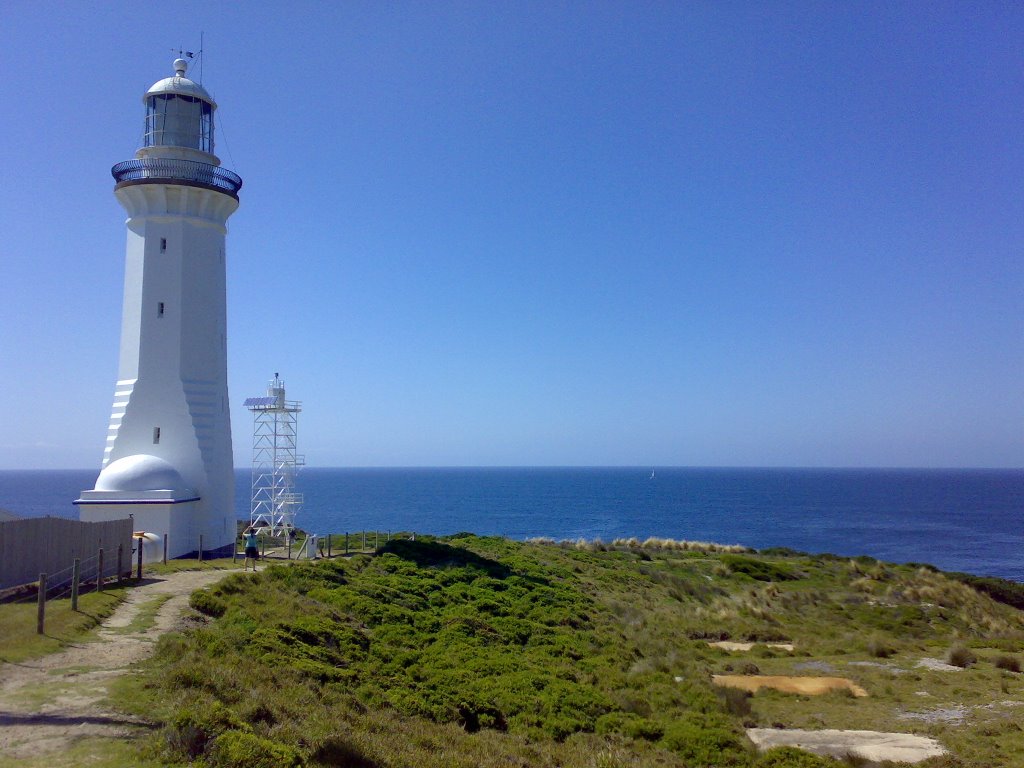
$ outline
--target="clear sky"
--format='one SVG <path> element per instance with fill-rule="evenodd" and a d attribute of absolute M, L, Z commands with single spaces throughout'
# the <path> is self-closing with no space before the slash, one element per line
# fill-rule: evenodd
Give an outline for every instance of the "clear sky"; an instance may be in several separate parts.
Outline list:
<path fill-rule="evenodd" d="M 299 443 L 311 466 L 480 465 L 1024 466 L 1024 6 L 1018 2 L 587 2 L 101 3 L 6 0 L 0 13 L 0 288 L 0 370 L 6 383 L 0 468 L 99 468 L 116 375 L 125 232 L 108 168 L 133 155 L 142 134 L 142 93 L 171 72 L 172 48 L 197 49 L 205 32 L 203 82 L 220 104 L 217 153 L 246 182 L 228 234 L 229 368 L 236 465 L 249 464 L 251 419 L 241 404 L 280 370 L 290 397 L 304 401 Z"/>

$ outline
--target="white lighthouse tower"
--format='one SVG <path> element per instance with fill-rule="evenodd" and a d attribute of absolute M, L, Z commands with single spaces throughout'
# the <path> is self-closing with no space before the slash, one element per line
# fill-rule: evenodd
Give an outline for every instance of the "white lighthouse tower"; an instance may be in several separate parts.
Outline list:
<path fill-rule="evenodd" d="M 175 558 L 198 550 L 201 535 L 205 551 L 230 550 L 235 540 L 234 483 L 226 366 L 225 236 L 227 219 L 237 208 L 241 177 L 222 168 L 214 152 L 214 102 L 203 86 L 185 77 L 187 61 L 174 61 L 175 74 L 154 84 L 143 97 L 146 111 L 143 145 L 133 159 L 112 166 L 116 198 L 127 211 L 127 240 L 119 370 L 101 470 L 93 490 L 83 491 L 78 501 L 81 520 L 96 521 L 134 516 L 134 530 L 151 533 L 161 549 L 163 535 L 168 534 L 168 555 Z"/>

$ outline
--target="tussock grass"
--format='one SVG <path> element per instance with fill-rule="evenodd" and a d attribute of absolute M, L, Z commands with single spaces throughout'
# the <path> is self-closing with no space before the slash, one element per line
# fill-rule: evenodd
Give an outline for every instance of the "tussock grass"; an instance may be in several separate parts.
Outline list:
<path fill-rule="evenodd" d="M 952 666 L 966 668 L 977 663 L 977 656 L 965 646 L 959 643 L 955 643 L 949 650 L 946 657 L 946 662 Z"/>
<path fill-rule="evenodd" d="M 656 550 L 682 552 L 713 553 L 743 553 L 754 552 L 751 548 L 741 545 L 651 537 L 641 540 L 635 537 L 617 538 L 608 543 L 600 539 L 557 540 L 546 537 L 533 537 L 526 540 L 528 543 L 540 545 L 557 546 L 587 551 L 606 551 L 610 549 L 647 550 Z"/>
<path fill-rule="evenodd" d="M 1009 655 L 999 655 L 994 662 L 994 666 L 998 669 L 1016 673 L 1021 673 L 1021 664 L 1018 657 Z"/>
<path fill-rule="evenodd" d="M 636 537 L 615 539 L 612 543 L 614 547 L 621 547 L 631 549 L 658 550 L 686 552 L 695 552 L 718 553 L 724 552 L 735 553 L 744 553 L 754 551 L 749 548 L 739 544 L 721 544 L 710 542 L 683 540 L 678 540 L 666 538 L 649 537 L 641 542 Z"/>

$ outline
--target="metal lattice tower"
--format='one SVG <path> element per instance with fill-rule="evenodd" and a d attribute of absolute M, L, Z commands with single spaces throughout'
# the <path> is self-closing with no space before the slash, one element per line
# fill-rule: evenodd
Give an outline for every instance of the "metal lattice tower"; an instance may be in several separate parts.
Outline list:
<path fill-rule="evenodd" d="M 302 410 L 300 401 L 286 401 L 284 383 L 275 372 L 275 377 L 269 384 L 266 397 L 247 398 L 244 403 L 254 416 L 251 512 L 250 525 L 263 529 L 271 536 L 287 535 L 295 528 L 294 520 L 303 503 L 302 494 L 295 492 L 295 479 L 297 468 L 304 465 L 304 457 L 297 453 L 297 414 Z"/>

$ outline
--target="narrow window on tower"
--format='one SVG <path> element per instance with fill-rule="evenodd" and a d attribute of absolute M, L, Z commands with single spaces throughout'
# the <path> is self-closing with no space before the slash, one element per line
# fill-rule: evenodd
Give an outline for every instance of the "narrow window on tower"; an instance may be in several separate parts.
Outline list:
<path fill-rule="evenodd" d="M 166 238 L 161 238 L 160 241 L 160 252 L 162 253 L 166 252 L 167 246 L 167 242 Z"/>
<path fill-rule="evenodd" d="M 165 313 L 165 306 L 164 302 L 159 302 L 158 305 L 158 317 L 163 317 Z"/>
<path fill-rule="evenodd" d="M 159 444 L 160 440 L 160 435 L 161 431 L 160 427 L 153 427 L 153 444 Z"/>

